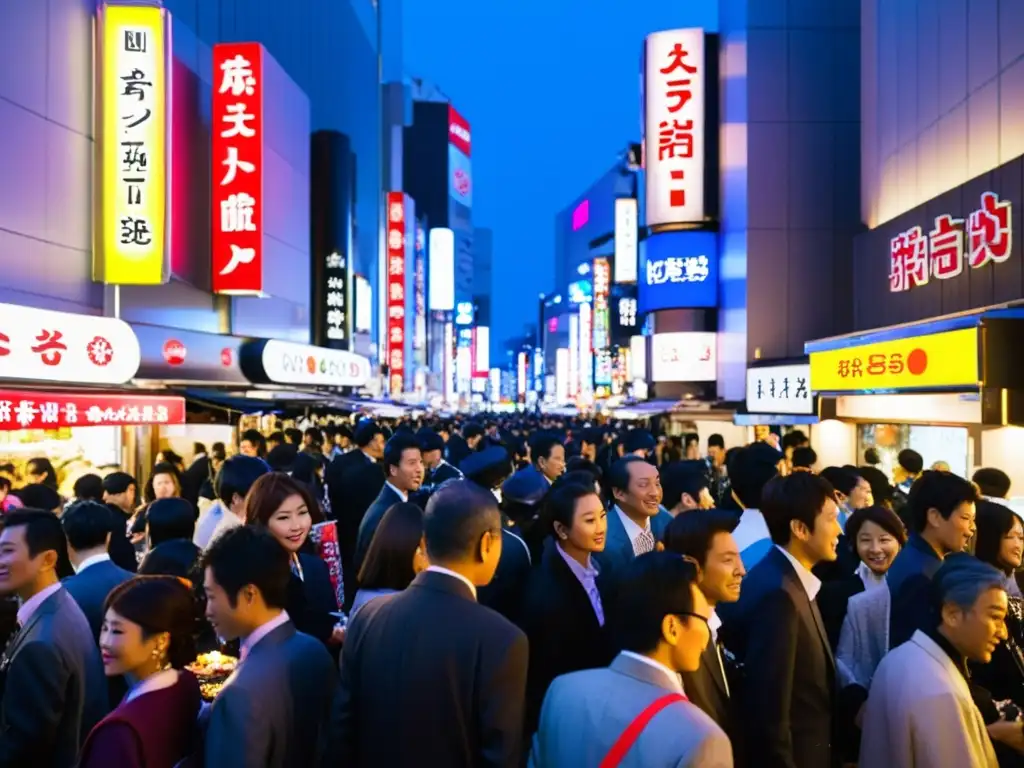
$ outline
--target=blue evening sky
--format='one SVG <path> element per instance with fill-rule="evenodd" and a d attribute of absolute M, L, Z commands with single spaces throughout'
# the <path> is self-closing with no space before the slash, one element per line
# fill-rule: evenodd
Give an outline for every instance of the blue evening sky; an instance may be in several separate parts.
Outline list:
<path fill-rule="evenodd" d="M 647 33 L 677 27 L 702 26 L 711 31 L 717 30 L 717 2 L 707 0 L 404 0 L 403 36 L 405 72 L 439 86 L 471 124 L 473 146 L 473 224 L 494 229 L 493 351 L 536 319 L 538 294 L 553 290 L 554 217 L 615 161 L 628 142 L 640 140 L 639 69 L 642 41 Z"/>

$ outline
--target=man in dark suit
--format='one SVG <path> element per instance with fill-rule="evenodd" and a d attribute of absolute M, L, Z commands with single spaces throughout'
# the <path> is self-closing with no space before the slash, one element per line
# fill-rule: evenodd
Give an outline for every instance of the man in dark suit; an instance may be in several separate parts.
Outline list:
<path fill-rule="evenodd" d="M 107 686 L 98 649 L 83 612 L 58 581 L 56 570 L 59 552 L 67 547 L 59 519 L 48 511 L 22 510 L 6 515 L 0 539 L 0 593 L 17 595 L 22 602 L 17 614 L 19 628 L 10 639 L 0 661 L 0 768 L 23 768 L 27 766 L 50 766 L 66 768 L 74 766 L 87 733 L 107 713 Z"/>
<path fill-rule="evenodd" d="M 664 534 L 664 549 L 682 556 L 697 565 L 697 585 L 706 598 L 710 609 L 711 640 L 703 652 L 700 666 L 695 672 L 682 672 L 684 690 L 689 699 L 715 721 L 729 735 L 737 763 L 742 765 L 739 732 L 726 659 L 720 634 L 721 620 L 716 611 L 716 606 L 738 602 L 740 595 L 741 583 L 746 572 L 732 532 L 739 522 L 734 514 L 725 510 L 699 509 L 680 513 L 668 526 Z"/>
<path fill-rule="evenodd" d="M 477 450 L 479 444 L 485 435 L 485 428 L 480 424 L 471 422 L 465 426 L 460 435 L 457 425 L 453 430 L 446 445 L 447 461 L 454 466 L 460 467 L 462 462 L 473 452 Z"/>
<path fill-rule="evenodd" d="M 740 696 L 742 739 L 750 768 L 827 768 L 833 764 L 831 744 L 835 678 L 835 664 L 815 599 L 822 583 L 811 572 L 817 563 L 835 559 L 840 527 L 834 489 L 825 479 L 808 472 L 798 472 L 786 477 L 778 476 L 769 481 L 761 495 L 761 510 L 774 545 L 747 575 L 738 604 L 720 606 L 725 644 L 744 665 L 744 682 Z"/>
<path fill-rule="evenodd" d="M 386 444 L 383 456 L 383 467 L 386 477 L 385 483 L 379 494 L 367 510 L 360 523 L 354 561 L 357 574 L 377 528 L 386 511 L 396 503 L 409 501 L 409 495 L 418 491 L 423 482 L 424 472 L 420 444 L 416 437 L 410 434 L 396 433 Z"/>
<path fill-rule="evenodd" d="M 423 461 L 426 475 L 424 482 L 424 486 L 427 491 L 431 492 L 447 480 L 463 478 L 463 472 L 444 458 L 445 443 L 442 437 L 430 428 L 424 427 L 416 434 L 420 441 Z"/>
<path fill-rule="evenodd" d="M 226 531 L 212 543 L 203 556 L 204 583 L 207 600 L 206 614 L 218 636 L 226 640 L 241 639 L 240 663 L 211 708 L 205 746 L 205 765 L 247 768 L 288 768 L 314 765 L 322 750 L 331 700 L 338 680 L 334 665 L 323 643 L 296 630 L 285 610 L 291 573 L 288 555 L 269 532 L 255 527 L 243 526 Z"/>
<path fill-rule="evenodd" d="M 542 482 L 550 486 L 565 470 L 566 461 L 564 445 L 559 437 L 549 432 L 543 432 L 533 436 L 529 442 L 531 464 L 516 473 L 508 482 L 515 487 L 528 486 Z"/>
<path fill-rule="evenodd" d="M 108 554 L 108 542 L 111 536 L 112 514 L 107 506 L 93 501 L 80 501 L 72 505 L 60 519 L 67 540 L 68 554 L 76 573 L 63 582 L 65 588 L 78 604 L 88 621 L 95 639 L 98 643 L 102 623 L 104 602 L 112 589 L 131 578 L 134 574 L 115 565 Z"/>
<path fill-rule="evenodd" d="M 468 481 L 453 481 L 433 495 L 424 514 L 424 533 L 430 566 L 403 592 L 370 602 L 356 614 L 343 647 L 340 684 L 332 716 L 329 765 L 357 768 L 376 766 L 403 768 L 429 764 L 454 768 L 485 765 L 517 766 L 521 747 L 528 650 L 526 636 L 505 618 L 476 602 L 476 589 L 490 582 L 501 554 L 501 518 L 493 494 Z M 395 723 L 403 723 L 401 738 L 395 738 Z"/>
<path fill-rule="evenodd" d="M 204 443 L 195 442 L 193 448 L 193 460 L 187 469 L 182 473 L 181 482 L 182 490 L 181 495 L 195 506 L 198 502 L 200 490 L 203 484 L 211 475 L 211 463 Z"/>

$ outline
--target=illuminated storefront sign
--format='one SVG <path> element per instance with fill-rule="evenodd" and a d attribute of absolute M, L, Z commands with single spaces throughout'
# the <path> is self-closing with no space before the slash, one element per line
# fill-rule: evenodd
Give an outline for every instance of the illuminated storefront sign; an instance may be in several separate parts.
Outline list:
<path fill-rule="evenodd" d="M 264 102 L 263 63 L 264 49 L 259 43 L 218 43 L 213 48 L 212 153 L 212 284 L 214 293 L 238 295 L 258 295 L 264 292 L 263 269 L 264 196 L 263 191 Z"/>
<path fill-rule="evenodd" d="M 555 395 L 557 404 L 563 404 L 569 401 L 570 397 L 569 388 L 570 350 L 567 348 L 557 348 L 556 353 L 555 380 Z"/>
<path fill-rule="evenodd" d="M 489 334 L 489 327 L 485 326 L 481 326 L 474 329 L 473 334 L 474 363 L 473 368 L 473 373 L 474 377 L 482 376 L 486 377 L 490 369 L 489 350 L 490 341 Z"/>
<path fill-rule="evenodd" d="M 603 350 L 610 346 L 610 333 L 609 300 L 611 269 L 608 259 L 600 258 L 593 261 L 593 350 Z"/>
<path fill-rule="evenodd" d="M 612 382 L 613 366 L 613 359 L 612 350 L 608 349 L 595 351 L 594 358 L 594 373 L 595 395 L 599 397 L 605 397 L 609 395 Z"/>
<path fill-rule="evenodd" d="M 592 336 L 592 313 L 590 304 L 584 303 L 579 306 L 579 363 L 578 367 L 580 383 L 579 388 L 579 395 L 585 401 L 589 401 L 593 394 L 593 359 Z"/>
<path fill-rule="evenodd" d="M 570 400 L 575 400 L 579 393 L 579 357 L 580 359 L 579 333 L 580 327 L 578 315 L 574 314 L 569 316 L 569 351 L 568 374 L 568 390 L 567 395 Z"/>
<path fill-rule="evenodd" d="M 910 390 L 936 388 L 976 388 L 980 379 L 978 329 L 974 327 L 921 336 L 912 337 L 810 353 L 810 377 L 812 390 L 817 393 Z"/>
<path fill-rule="evenodd" d="M 704 134 L 705 112 L 705 76 L 704 31 L 698 27 L 653 33 L 646 38 L 644 52 L 643 100 L 644 110 L 644 163 L 646 179 L 646 226 L 704 221 L 704 160 L 706 149 Z"/>
<path fill-rule="evenodd" d="M 373 307 L 372 292 L 370 281 L 360 275 L 356 275 L 354 280 L 355 286 L 355 333 L 369 333 L 372 328 Z"/>
<path fill-rule="evenodd" d="M 100 426 L 179 425 L 185 423 L 185 399 L 180 397 L 144 396 L 123 394 L 57 393 L 29 390 L 22 391 L 0 390 L 0 431 L 12 431 L 25 429 L 44 430 Z"/>
<path fill-rule="evenodd" d="M 314 310 L 323 316 L 324 339 L 314 339 L 325 342 L 331 348 L 348 349 L 350 333 L 351 284 L 347 259 L 344 254 L 334 251 L 325 256 L 322 284 L 315 286 L 314 297 Z"/>
<path fill-rule="evenodd" d="M 641 335 L 631 337 L 629 349 L 630 355 L 629 378 L 642 380 L 646 379 L 647 373 L 646 337 Z"/>
<path fill-rule="evenodd" d="M 471 208 L 473 187 L 471 162 L 470 158 L 453 145 L 449 145 L 449 194 L 457 202 Z"/>
<path fill-rule="evenodd" d="M 417 221 L 415 233 L 413 286 L 414 296 L 413 350 L 417 365 L 426 366 L 426 359 L 427 334 L 426 327 L 427 301 L 426 290 L 426 232 L 423 226 Z"/>
<path fill-rule="evenodd" d="M 453 107 L 449 104 L 449 132 L 449 143 L 454 146 L 462 153 L 468 157 L 471 156 L 471 137 L 470 126 L 467 120 Z"/>
<path fill-rule="evenodd" d="M 527 375 L 528 357 L 526 352 L 519 352 L 517 359 L 517 394 L 519 402 L 525 402 L 525 398 L 527 386 Z"/>
<path fill-rule="evenodd" d="M 570 284 L 568 292 L 570 304 L 580 304 L 590 302 L 593 297 L 592 283 L 588 280 L 579 280 Z"/>
<path fill-rule="evenodd" d="M 815 410 L 815 402 L 811 393 L 810 374 L 810 364 L 802 364 L 748 368 L 746 376 L 746 406 L 749 413 L 811 415 Z"/>
<path fill-rule="evenodd" d="M 387 196 L 388 226 L 387 237 L 388 271 L 386 284 L 387 330 L 387 358 L 389 369 L 391 394 L 396 394 L 404 391 L 405 359 L 405 286 L 406 276 L 405 237 L 406 223 L 404 194 L 400 192 L 389 192 Z"/>
<path fill-rule="evenodd" d="M 367 358 L 351 352 L 276 340 L 253 343 L 262 346 L 259 356 L 259 368 L 253 365 L 254 360 L 248 355 L 248 350 L 243 350 L 243 371 L 255 381 L 265 380 L 269 383 L 319 386 L 360 387 L 367 383 L 371 375 L 371 364 Z"/>
<path fill-rule="evenodd" d="M 456 305 L 455 312 L 455 317 L 454 321 L 456 325 L 464 326 L 473 324 L 474 318 L 474 307 L 472 302 L 460 302 Z"/>
<path fill-rule="evenodd" d="M 1001 200 L 996 193 L 987 192 L 981 195 L 980 207 L 967 216 L 966 221 L 946 214 L 935 217 L 933 228 L 926 232 L 918 225 L 900 233 L 890 241 L 890 261 L 889 284 L 890 292 L 902 292 L 928 283 L 930 279 L 945 280 L 959 276 L 964 270 L 965 264 L 973 270 L 1007 261 L 1012 253 L 1012 202 Z"/>
<path fill-rule="evenodd" d="M 637 215 L 637 200 L 633 198 L 620 198 L 615 200 L 614 261 L 614 282 L 618 284 L 635 283 L 638 277 L 638 238 Z"/>
<path fill-rule="evenodd" d="M 625 297 L 618 300 L 618 311 L 619 325 L 624 329 L 631 329 L 636 327 L 637 323 L 637 299 L 630 297 Z"/>
<path fill-rule="evenodd" d="M 638 310 L 644 314 L 664 309 L 716 307 L 718 297 L 717 233 L 702 231 L 673 231 L 659 233 L 648 237 L 644 243 L 644 263 L 638 289 Z"/>
<path fill-rule="evenodd" d="M 673 333 L 654 334 L 652 338 L 652 351 L 651 356 L 652 382 L 695 382 L 714 381 L 716 377 L 716 334 L 705 332 L 677 332 Z"/>
<path fill-rule="evenodd" d="M 432 228 L 429 233 L 429 310 L 434 311 L 451 311 L 454 307 L 454 232 L 449 228 Z"/>
<path fill-rule="evenodd" d="M 101 5 L 97 22 L 97 64 L 98 134 L 96 138 L 96 162 L 100 184 L 96 205 L 93 280 L 109 284 L 161 284 L 169 280 L 169 235 L 168 202 L 170 185 L 169 138 L 170 89 L 167 81 L 171 69 L 170 14 L 157 6 Z M 64 162 L 55 155 L 50 162 Z"/>

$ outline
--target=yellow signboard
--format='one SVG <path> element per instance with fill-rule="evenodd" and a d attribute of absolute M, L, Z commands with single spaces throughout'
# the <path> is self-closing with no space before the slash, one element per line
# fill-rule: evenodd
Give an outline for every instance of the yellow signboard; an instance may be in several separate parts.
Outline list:
<path fill-rule="evenodd" d="M 846 391 L 919 389 L 979 386 L 979 352 L 977 327 L 812 353 L 810 353 L 810 378 L 812 390 L 816 392 L 842 392 Z"/>
<path fill-rule="evenodd" d="M 159 284 L 167 281 L 168 167 L 168 72 L 169 16 L 162 8 L 149 6 L 102 5 L 97 25 L 97 180 L 93 280 L 109 284 Z"/>

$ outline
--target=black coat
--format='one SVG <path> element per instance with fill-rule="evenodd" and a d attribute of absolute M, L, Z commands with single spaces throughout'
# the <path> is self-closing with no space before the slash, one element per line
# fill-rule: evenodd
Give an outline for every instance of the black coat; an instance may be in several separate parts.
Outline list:
<path fill-rule="evenodd" d="M 737 765 L 742 765 L 742 736 L 735 710 L 737 701 L 731 697 L 732 689 L 737 683 L 736 679 L 727 680 L 730 671 L 723 653 L 721 658 L 713 638 L 703 652 L 700 666 L 696 671 L 681 673 L 684 689 L 689 700 L 715 721 L 729 737 L 733 747 L 734 759 Z"/>
<path fill-rule="evenodd" d="M 495 612 L 476 603 L 468 586 L 452 575 L 423 571 L 404 592 L 370 601 L 353 617 L 342 651 L 341 676 L 331 720 L 328 764 L 353 768 L 419 768 L 424 765 L 464 768 L 518 765 L 522 742 L 522 721 L 529 645 L 523 632 Z M 402 723 L 401 735 L 396 733 L 396 723 Z"/>
<path fill-rule="evenodd" d="M 394 505 L 403 502 L 402 497 L 386 482 L 379 490 L 378 494 L 363 516 L 359 526 L 354 561 L 355 568 L 353 574 L 354 580 L 358 575 L 358 571 L 362 564 L 374 535 L 385 513 Z"/>
<path fill-rule="evenodd" d="M 335 457 L 325 472 L 331 509 L 330 514 L 332 519 L 336 520 L 340 551 L 345 579 L 346 603 L 350 602 L 355 593 L 357 576 L 356 551 L 361 522 L 366 512 L 384 486 L 385 478 L 382 468 L 359 449 Z"/>
<path fill-rule="evenodd" d="M 113 518 L 113 527 L 108 548 L 108 553 L 115 564 L 121 568 L 133 573 L 137 572 L 138 564 L 135 547 L 128 538 L 127 528 L 129 517 L 117 507 L 107 504 Z"/>
<path fill-rule="evenodd" d="M 139 567 L 139 573 L 146 575 L 169 575 L 187 579 L 193 582 L 201 581 L 201 574 L 197 574 L 197 565 L 202 551 L 190 539 L 173 539 L 161 543 L 148 552 Z"/>
<path fill-rule="evenodd" d="M 319 640 L 326 645 L 338 618 L 330 614 L 339 610 L 327 565 L 318 555 L 300 552 L 299 559 L 303 574 L 302 578 L 293 573 L 289 585 L 287 611 L 296 629 Z M 334 656 L 334 650 L 328 646 Z"/>
<path fill-rule="evenodd" d="M 527 583 L 531 569 L 531 557 L 527 544 L 516 534 L 506 526 L 502 528 L 502 552 L 494 576 L 488 585 L 478 590 L 479 603 L 496 611 L 514 623 L 518 620 Z"/>
<path fill-rule="evenodd" d="M 718 606 L 724 622 L 721 632 L 726 646 L 744 666 L 742 690 L 737 693 L 741 707 L 739 716 L 749 768 L 829 768 L 833 763 L 831 747 L 835 673 L 834 661 L 817 607 L 808 596 L 792 564 L 778 548 L 772 547 L 745 579 L 739 603 Z"/>
<path fill-rule="evenodd" d="M 817 601 L 831 649 L 834 653 L 837 647 L 843 623 L 845 619 L 850 598 L 864 591 L 865 587 L 860 575 L 854 574 L 839 580 L 823 582 Z"/>
<path fill-rule="evenodd" d="M 198 504 L 201 489 L 205 481 L 209 479 L 211 474 L 211 463 L 208 456 L 204 455 L 193 461 L 181 476 L 182 497 L 190 501 L 194 507 Z"/>

